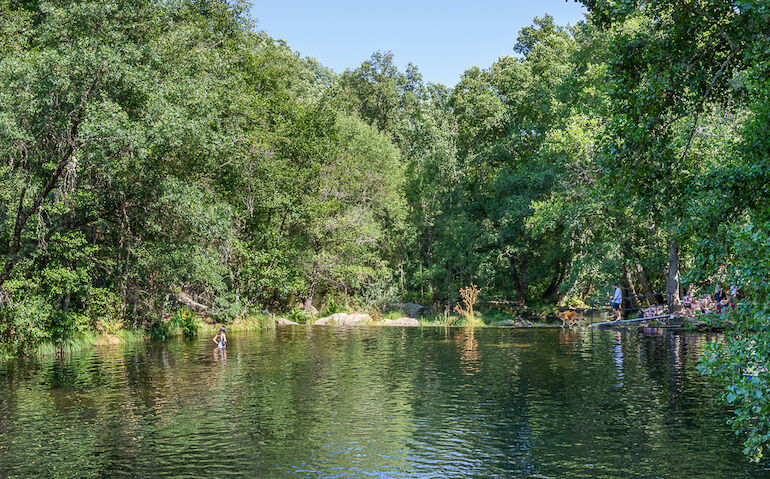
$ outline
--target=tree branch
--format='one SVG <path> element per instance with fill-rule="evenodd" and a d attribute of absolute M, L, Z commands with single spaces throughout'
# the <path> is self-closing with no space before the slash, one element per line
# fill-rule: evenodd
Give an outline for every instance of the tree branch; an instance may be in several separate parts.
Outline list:
<path fill-rule="evenodd" d="M 46 234 L 43 242 L 37 242 L 31 247 L 21 252 L 17 251 L 9 254 L 9 258 L 5 263 L 3 270 L 0 274 L 0 287 L 8 280 L 15 267 L 18 263 L 32 255 L 43 243 L 49 243 L 54 234 L 74 230 L 99 220 L 114 212 L 118 208 L 110 208 L 99 213 L 90 215 L 74 221 L 64 223 L 58 227 L 51 230 Z"/>
<path fill-rule="evenodd" d="M 99 80 L 95 79 L 83 95 L 80 103 L 74 113 L 73 123 L 69 129 L 69 135 L 67 147 L 64 154 L 58 162 L 56 168 L 49 178 L 40 194 L 35 198 L 31 207 L 25 210 L 22 209 L 23 198 L 26 192 L 26 188 L 22 190 L 22 197 L 19 204 L 19 209 L 14 227 L 14 236 L 8 254 L 13 255 L 17 254 L 20 248 L 21 238 L 21 234 L 29 218 L 34 212 L 38 210 L 45 199 L 50 193 L 54 189 L 77 147 L 76 138 L 79 125 L 82 120 L 82 116 L 86 103 L 91 96 Z M 0 277 L 0 286 L 4 280 L 5 271 Z"/>

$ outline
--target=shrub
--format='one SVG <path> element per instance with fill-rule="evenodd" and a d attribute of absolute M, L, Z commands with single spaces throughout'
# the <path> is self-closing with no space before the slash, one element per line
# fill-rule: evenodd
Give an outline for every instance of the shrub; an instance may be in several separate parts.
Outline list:
<path fill-rule="evenodd" d="M 178 323 L 181 330 L 182 334 L 185 339 L 191 339 L 197 336 L 199 324 L 194 314 L 188 309 L 183 307 L 176 310 L 172 316 L 175 324 Z"/>
<path fill-rule="evenodd" d="M 312 317 L 311 314 L 298 307 L 295 307 L 290 311 L 286 314 L 286 318 L 297 323 L 304 324 Z"/>
<path fill-rule="evenodd" d="M 461 289 L 460 294 L 463 299 L 462 304 L 457 304 L 454 309 L 458 314 L 464 318 L 466 324 L 472 326 L 476 324 L 476 319 L 473 307 L 476 304 L 480 290 L 477 285 L 473 284 Z"/>
<path fill-rule="evenodd" d="M 333 296 L 330 296 L 327 306 L 318 314 L 322 317 L 330 316 L 330 315 L 342 312 L 347 312 L 346 308 L 340 304 L 336 302 Z"/>
<path fill-rule="evenodd" d="M 570 295 L 565 298 L 563 302 L 565 307 L 569 309 L 584 309 L 589 307 L 578 295 Z"/>
<path fill-rule="evenodd" d="M 191 339 L 197 336 L 200 325 L 198 320 L 194 314 L 186 307 L 177 308 L 172 314 L 150 324 L 148 331 L 151 338 L 158 340 L 165 341 L 175 336 L 181 335 L 186 339 Z"/>
<path fill-rule="evenodd" d="M 392 273 L 387 273 L 378 277 L 371 283 L 366 286 L 361 297 L 362 302 L 366 305 L 376 307 L 382 311 L 389 306 L 401 301 L 397 285 L 393 277 Z"/>
<path fill-rule="evenodd" d="M 148 328 L 148 333 L 151 338 L 157 340 L 162 341 L 166 341 L 173 336 L 168 320 L 171 318 L 169 317 L 165 318 L 162 318 L 149 324 Z"/>

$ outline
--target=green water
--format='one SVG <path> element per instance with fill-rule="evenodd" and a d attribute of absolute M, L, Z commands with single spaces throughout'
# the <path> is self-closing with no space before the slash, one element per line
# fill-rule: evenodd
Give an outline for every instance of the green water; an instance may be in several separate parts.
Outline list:
<path fill-rule="evenodd" d="M 719 392 L 694 369 L 707 341 L 717 340 L 717 336 L 665 333 L 517 329 L 449 330 L 430 328 L 341 329 L 300 326 L 258 333 L 231 334 L 225 358 L 208 338 L 189 343 L 141 344 L 126 348 L 103 348 L 64 358 L 0 363 L 0 477 L 298 477 L 770 477 L 768 469 L 749 463 L 741 454 L 740 441 L 724 423 L 730 414 L 714 400 Z"/>

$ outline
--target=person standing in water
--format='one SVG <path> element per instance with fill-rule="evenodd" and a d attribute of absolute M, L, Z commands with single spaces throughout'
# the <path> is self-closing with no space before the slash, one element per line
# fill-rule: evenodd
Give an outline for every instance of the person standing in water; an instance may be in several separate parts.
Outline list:
<path fill-rule="evenodd" d="M 223 348 L 222 349 L 226 347 L 227 341 L 225 332 L 225 328 L 226 327 L 222 326 L 217 334 L 213 339 L 213 341 L 217 344 L 219 348 Z"/>

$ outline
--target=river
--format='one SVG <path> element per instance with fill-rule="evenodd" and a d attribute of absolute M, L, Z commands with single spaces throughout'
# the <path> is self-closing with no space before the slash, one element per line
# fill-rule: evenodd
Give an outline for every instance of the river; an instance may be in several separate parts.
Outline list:
<path fill-rule="evenodd" d="M 726 423 L 730 412 L 716 401 L 719 389 L 695 370 L 698 359 L 711 335 L 644 330 L 613 331 L 545 329 L 379 328 L 296 327 L 230 335 L 226 355 L 219 352 L 209 338 L 100 348 L 64 357 L 0 362 L 0 478 L 193 477 L 315 478 L 320 477 L 607 477 L 770 477 L 768 466 L 750 464 L 741 453 L 741 443 Z"/>

